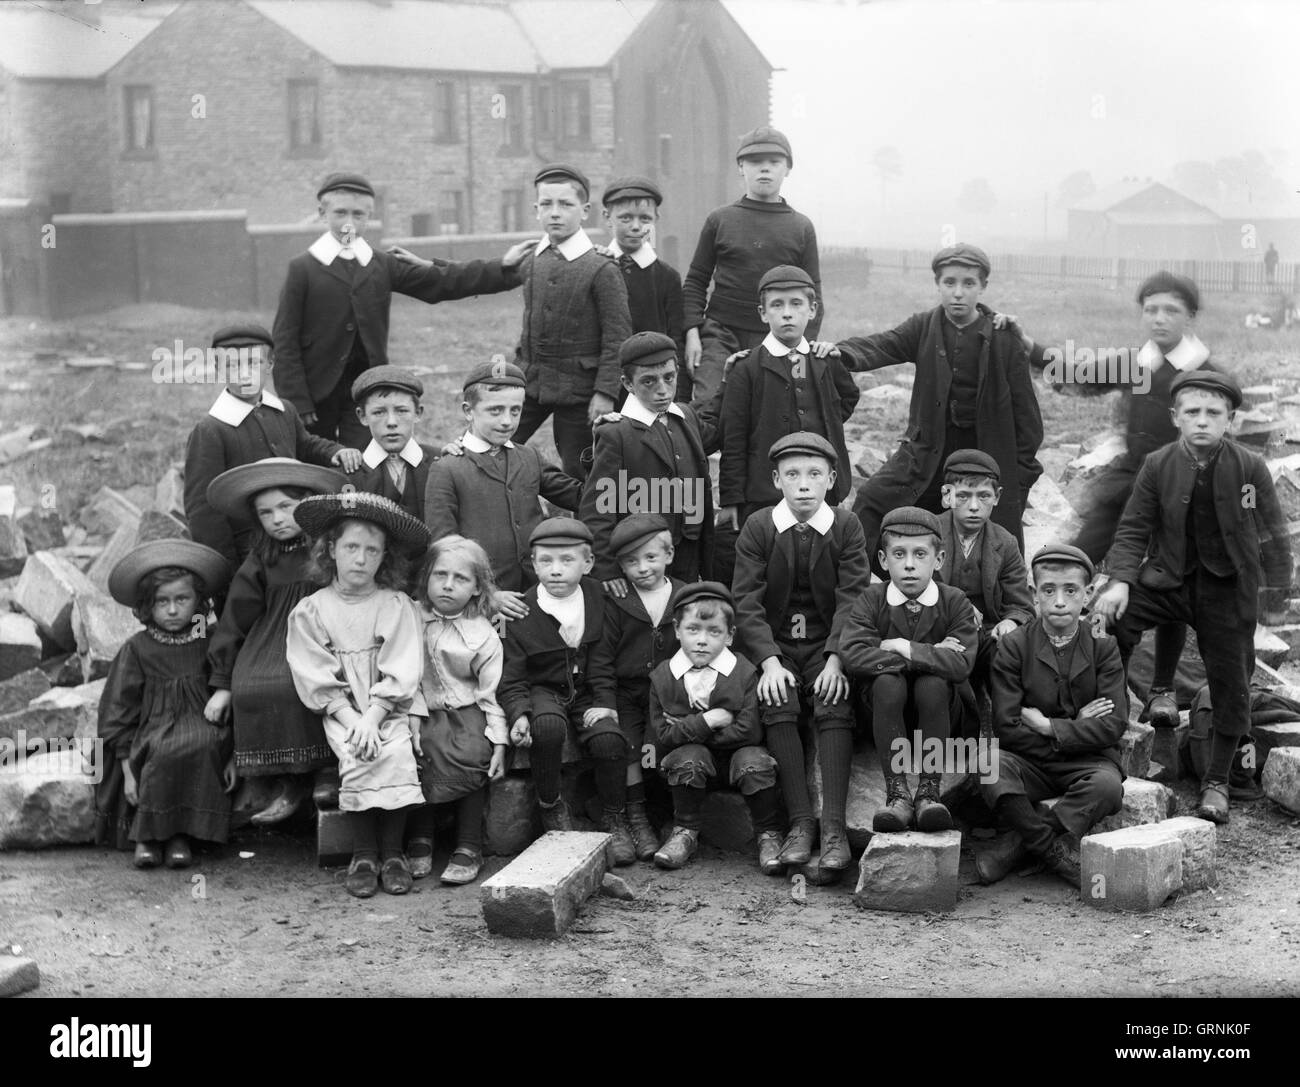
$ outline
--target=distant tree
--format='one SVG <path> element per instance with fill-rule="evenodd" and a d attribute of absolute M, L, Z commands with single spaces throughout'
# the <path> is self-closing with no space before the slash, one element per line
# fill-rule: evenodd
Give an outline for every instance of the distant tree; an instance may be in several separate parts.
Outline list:
<path fill-rule="evenodd" d="M 957 206 L 963 212 L 974 215 L 984 215 L 992 211 L 997 205 L 997 199 L 987 178 L 980 177 L 966 181 L 958 197 Z"/>
<path fill-rule="evenodd" d="M 1067 208 L 1092 195 L 1096 192 L 1096 186 L 1089 170 L 1078 170 L 1066 176 L 1059 184 L 1056 204 L 1060 207 Z"/>
<path fill-rule="evenodd" d="M 882 209 L 886 204 L 887 186 L 901 176 L 903 170 L 901 155 L 897 148 L 893 146 L 882 146 L 877 148 L 873 155 L 872 163 L 879 176 L 881 188 L 881 199 Z"/>

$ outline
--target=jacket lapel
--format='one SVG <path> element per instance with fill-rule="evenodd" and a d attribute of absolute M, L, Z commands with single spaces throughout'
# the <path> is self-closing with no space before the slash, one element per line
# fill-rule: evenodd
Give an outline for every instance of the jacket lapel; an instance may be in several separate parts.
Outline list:
<path fill-rule="evenodd" d="M 666 454 L 662 442 L 662 436 L 653 432 L 654 424 L 646 424 L 636 420 L 629 420 L 633 428 L 640 432 L 644 437 L 641 444 L 650 450 L 656 457 L 669 471 L 670 475 L 676 476 L 676 467 Z"/>
<path fill-rule="evenodd" d="M 981 542 L 981 574 L 984 600 L 987 609 L 999 613 L 1001 603 L 999 586 L 996 572 L 1000 567 L 1000 557 L 997 553 L 998 549 L 991 526 L 992 522 L 988 521 L 982 529 L 983 536 Z"/>

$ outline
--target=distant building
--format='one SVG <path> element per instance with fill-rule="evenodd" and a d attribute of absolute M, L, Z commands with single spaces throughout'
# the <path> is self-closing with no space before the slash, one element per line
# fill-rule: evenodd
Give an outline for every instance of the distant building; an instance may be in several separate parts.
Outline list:
<path fill-rule="evenodd" d="M 1118 256 L 1155 259 L 1223 259 L 1219 214 L 1161 183 L 1150 180 L 1127 179 L 1076 203 L 1068 209 L 1068 244 L 1072 254 L 1094 256 Z"/>

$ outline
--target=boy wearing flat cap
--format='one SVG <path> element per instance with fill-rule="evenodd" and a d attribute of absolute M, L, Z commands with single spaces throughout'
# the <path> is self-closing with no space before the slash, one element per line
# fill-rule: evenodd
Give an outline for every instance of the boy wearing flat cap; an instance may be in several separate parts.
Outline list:
<path fill-rule="evenodd" d="M 545 830 L 574 830 L 560 787 L 563 746 L 571 725 L 585 756 L 594 762 L 596 789 L 603 808 L 601 828 L 613 837 L 609 848 L 612 865 L 629 865 L 636 861 L 636 850 L 626 818 L 628 745 L 614 709 L 595 705 L 591 671 L 592 654 L 602 638 L 605 595 L 599 583 L 587 576 L 592 568 L 592 534 L 585 524 L 575 519 L 556 517 L 543 520 L 530 535 L 531 560 L 539 581 L 522 596 L 528 614 L 506 625 L 503 673 L 497 694 L 507 721 L 511 723 L 510 740 L 516 746 L 530 747 L 530 765 Z"/>
<path fill-rule="evenodd" d="M 938 518 L 944 560 L 936 574 L 937 579 L 961 589 L 974 606 L 979 624 L 979 647 L 970 682 L 978 698 L 988 687 L 989 670 L 996 645 L 1003 636 L 1032 619 L 1034 614 L 1025 565 L 1015 540 L 1005 528 L 989 520 L 1001 497 L 1000 470 L 995 460 L 981 450 L 967 449 L 955 451 L 944 461 L 942 499 L 946 511 Z M 972 716 L 967 722 L 974 726 L 978 719 Z"/>
<path fill-rule="evenodd" d="M 1105 561 L 1112 580 L 1097 597 L 1093 609 L 1113 624 L 1126 663 L 1145 629 L 1174 620 L 1193 626 L 1205 665 L 1212 704 L 1214 732 L 1197 815 L 1220 824 L 1229 821 L 1228 777 L 1239 742 L 1250 731 L 1249 683 L 1254 667 L 1254 632 L 1262 601 L 1266 622 L 1280 622 L 1291 583 L 1292 561 L 1285 524 L 1265 460 L 1225 436 L 1243 396 L 1232 376 L 1201 368 L 1180 374 L 1170 385 L 1173 418 L 1180 439 L 1145 457 Z"/>
<path fill-rule="evenodd" d="M 511 620 L 526 615 L 521 592 L 536 580 L 531 566 L 529 536 L 542 519 L 541 497 L 562 508 L 576 511 L 581 495 L 581 483 L 541 458 L 534 448 L 512 442 L 524 405 L 526 380 L 522 370 L 499 355 L 471 371 L 464 384 L 462 409 L 468 425 L 460 441 L 460 454 L 443 456 L 429 471 L 424 503 L 425 517 L 435 540 L 455 533 L 478 541 L 489 554 L 498 591 L 494 605 Z"/>
<path fill-rule="evenodd" d="M 667 520 L 656 513 L 636 513 L 617 523 L 609 538 L 609 550 L 615 557 L 631 590 L 620 596 L 606 592 L 602 636 L 592 653 L 591 672 L 595 706 L 616 710 L 621 728 L 629 746 L 627 770 L 627 810 L 629 827 L 639 860 L 650 860 L 661 843 L 647 816 L 642 770 L 651 672 L 679 648 L 668 601 L 685 583 L 667 575 L 673 552 L 672 536 Z"/>
<path fill-rule="evenodd" d="M 825 501 L 836 480 L 837 452 L 821 434 L 800 432 L 779 438 L 769 450 L 773 478 L 783 500 L 746 521 L 736 543 L 735 591 L 740 638 L 744 652 L 759 666 L 758 697 L 766 744 L 777 760 L 786 809 L 791 822 L 775 867 L 809 863 L 818 829 L 807 787 L 803 743 L 798 729 L 802 719 L 816 731 L 824 794 L 821 816 L 819 868 L 839 872 L 850 863 L 846 826 L 846 807 L 851 765 L 853 720 L 848 679 L 840 656 L 840 643 L 849 612 L 869 584 L 869 568 L 861 526 L 851 512 L 833 508 Z"/>
<path fill-rule="evenodd" d="M 318 213 L 329 229 L 303 254 L 290 261 L 273 328 L 276 355 L 280 365 L 279 392 L 297 407 L 311 432 L 362 449 L 370 439 L 356 419 L 349 389 L 365 369 L 386 364 L 391 298 L 393 291 L 431 303 L 509 290 L 520 284 L 517 270 L 529 243 L 517 243 L 499 261 L 429 262 L 401 250 L 375 251 L 363 237 L 375 205 L 375 191 L 364 177 L 351 173 L 332 173 L 317 191 Z"/>
<path fill-rule="evenodd" d="M 991 264 L 983 250 L 963 243 L 942 249 L 931 261 L 941 304 L 928 312 L 916 314 L 890 331 L 844 340 L 834 346 L 815 344 L 815 352 L 841 358 L 851 372 L 867 372 L 891 365 L 912 364 L 915 368 L 907 429 L 896 453 L 859 491 L 854 508 L 862 520 L 869 548 L 874 547 L 883 513 L 902 504 L 914 504 L 937 514 L 942 511 L 943 462 L 954 450 L 977 447 L 990 455 L 999 466 L 1003 495 L 991 518 L 1011 533 L 1023 553 L 1022 516 L 1030 489 L 1043 470 L 1036 457 L 1043 435 L 1041 414 L 1031 379 L 1026 351 L 1017 333 L 994 327 L 992 312 L 979 301 L 987 285 Z"/>
<path fill-rule="evenodd" d="M 596 555 L 595 575 L 615 595 L 626 595 L 627 587 L 610 546 L 611 532 L 627 515 L 651 511 L 665 517 L 671 534 L 671 573 L 683 581 L 695 581 L 711 570 L 713 528 L 712 487 L 708 458 L 713 446 L 715 429 L 707 417 L 703 421 L 693 406 L 677 404 L 674 399 L 678 364 L 675 345 L 666 334 L 643 331 L 630 337 L 619 349 L 622 382 L 629 395 L 617 422 L 607 423 L 596 429 L 592 468 L 585 483 L 579 516 L 593 531 Z"/>
<path fill-rule="evenodd" d="M 662 773 L 672 792 L 674 812 L 671 836 L 653 856 L 657 867 L 679 870 L 696 854 L 707 787 L 723 778 L 744 795 L 757 835 L 760 867 L 766 874 L 779 873 L 782 865 L 775 859 L 780 848 L 779 809 L 775 759 L 762 745 L 762 731 L 758 716 L 756 674 L 752 663 L 730 649 L 735 632 L 735 609 L 731 594 L 721 583 L 704 581 L 678 589 L 671 603 L 680 649 L 655 669 L 650 678 L 650 730 Z"/>
<path fill-rule="evenodd" d="M 527 379 L 526 398 L 516 437 L 523 443 L 552 415 L 554 439 L 565 472 L 575 478 L 582 478 L 581 454 L 590 442 L 591 426 L 598 417 L 613 410 L 620 393 L 618 349 L 632 332 L 626 285 L 618 266 L 599 254 L 582 226 L 590 211 L 590 185 L 583 172 L 561 163 L 544 166 L 535 176 L 537 216 L 546 236 L 532 248 L 519 269 L 524 283 L 524 313 L 517 359 Z"/>
<path fill-rule="evenodd" d="M 627 175 L 610 181 L 602 195 L 603 217 L 612 234 L 609 250 L 624 277 L 633 332 L 654 331 L 672 338 L 678 360 L 684 358 L 685 340 L 683 293 L 680 274 L 660 258 L 649 240 L 658 219 L 658 210 L 663 201 L 662 192 L 649 178 Z M 677 399 L 689 402 L 689 388 L 684 389 L 680 372 Z"/>
<path fill-rule="evenodd" d="M 780 194 L 783 182 L 793 166 L 791 146 L 784 134 L 768 125 L 742 135 L 735 158 L 746 192 L 737 202 L 716 209 L 706 218 L 684 285 L 686 337 L 686 367 L 694 378 L 694 401 L 707 404 L 721 390 L 726 359 L 738 350 L 758 347 L 770 329 L 753 311 L 762 275 L 778 265 L 794 265 L 809 275 L 816 302 L 823 303 L 809 318 L 809 334 L 815 337 L 826 312 L 820 289 L 819 255 L 815 228 L 807 217 L 795 211 Z"/>
<path fill-rule="evenodd" d="M 912 738 L 919 732 L 924 749 L 948 739 L 952 719 L 970 699 L 968 681 L 978 647 L 978 626 L 972 605 L 961 590 L 932 580 L 943 560 L 938 519 L 931 512 L 915 507 L 901 507 L 886 514 L 881 522 L 881 562 L 888 570 L 889 582 L 873 584 L 855 602 L 840 639 L 841 653 L 848 674 L 868 682 L 875 744 L 887 785 L 886 805 L 874 815 L 873 828 L 881 832 L 946 830 L 952 827 L 951 815 L 940 799 L 941 772 L 922 772 L 914 799 L 902 768 L 922 758 L 912 747 Z"/>
<path fill-rule="evenodd" d="M 439 456 L 432 446 L 417 442 L 414 437 L 415 422 L 423 415 L 423 383 L 410 371 L 394 366 L 368 368 L 352 385 L 351 394 L 357 417 L 372 436 L 361 455 L 362 467 L 349 474 L 349 483 L 358 490 L 381 495 L 391 500 L 418 520 L 425 521 L 424 504 L 429 470 Z"/>
<path fill-rule="evenodd" d="M 226 470 L 270 457 L 286 457 L 317 465 L 341 467 L 346 473 L 360 465 L 360 453 L 308 432 L 293 405 L 274 395 L 267 386 L 274 361 L 271 334 L 257 325 L 225 326 L 213 334 L 212 347 L 240 355 L 240 376 L 228 383 L 207 413 L 193 428 L 187 441 L 184 468 L 184 505 L 191 538 L 219 552 L 236 569 L 251 550 L 255 525 L 252 520 L 231 520 L 210 505 L 207 496 L 209 484 Z"/>

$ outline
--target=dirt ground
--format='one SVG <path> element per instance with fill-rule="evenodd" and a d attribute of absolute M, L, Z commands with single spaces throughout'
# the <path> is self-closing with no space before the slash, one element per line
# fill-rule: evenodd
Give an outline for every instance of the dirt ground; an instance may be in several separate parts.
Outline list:
<path fill-rule="evenodd" d="M 567 937 L 551 942 L 493 937 L 483 924 L 477 886 L 451 889 L 423 880 L 410 896 L 353 900 L 342 889 L 343 869 L 317 869 L 311 835 L 249 830 L 187 871 L 136 871 L 127 855 L 93 848 L 7 853 L 0 860 L 0 947 L 16 943 L 41 966 L 42 985 L 31 997 L 330 995 L 622 996 L 841 995 L 874 996 L 1294 996 L 1300 993 L 1300 822 L 1263 800 L 1234 808 L 1231 825 L 1219 831 L 1218 888 L 1179 896 L 1151 914 L 1106 914 L 1081 903 L 1076 892 L 1050 874 L 1018 874 L 991 888 L 975 885 L 967 837 L 958 907 L 951 915 L 909 915 L 861 911 L 853 904 L 851 881 L 834 887 L 807 886 L 802 903 L 792 882 L 760 875 L 753 858 L 706 849 L 687 870 L 664 873 L 644 864 L 620 871 L 639 892 L 636 901 L 595 898 L 585 906 Z M 1195 801 L 1185 782 L 1178 789 L 1182 813 Z M 507 862 L 493 857 L 483 878 Z"/>

